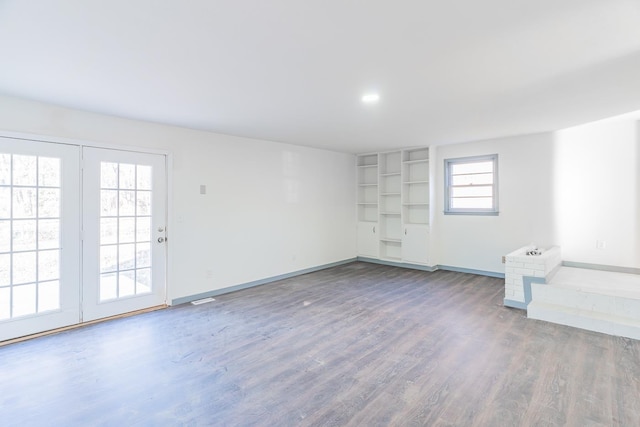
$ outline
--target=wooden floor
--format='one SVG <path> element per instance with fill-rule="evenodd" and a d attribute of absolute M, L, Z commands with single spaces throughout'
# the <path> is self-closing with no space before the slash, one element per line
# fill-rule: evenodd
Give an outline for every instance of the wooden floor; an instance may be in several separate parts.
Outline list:
<path fill-rule="evenodd" d="M 522 311 L 502 307 L 503 280 L 452 272 L 426 272 L 362 263 L 354 263 L 215 298 L 215 302 L 198 306 L 186 305 L 95 325 L 0 348 L 0 425 L 5 426 L 368 426 L 556 426 L 634 426 L 640 424 L 640 342 L 527 319 Z"/>

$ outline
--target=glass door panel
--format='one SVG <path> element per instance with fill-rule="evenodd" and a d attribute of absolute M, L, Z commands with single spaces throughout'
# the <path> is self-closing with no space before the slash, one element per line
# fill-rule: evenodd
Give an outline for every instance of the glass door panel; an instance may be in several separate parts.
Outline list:
<path fill-rule="evenodd" d="M 84 183 L 84 243 L 84 279 L 85 285 L 84 320 L 109 316 L 165 303 L 165 260 L 166 184 L 165 157 L 161 155 L 91 148 L 85 148 L 83 156 L 85 162 Z"/>
<path fill-rule="evenodd" d="M 0 137 L 0 341 L 72 324 L 79 320 L 79 148 L 66 145 L 19 140 Z"/>

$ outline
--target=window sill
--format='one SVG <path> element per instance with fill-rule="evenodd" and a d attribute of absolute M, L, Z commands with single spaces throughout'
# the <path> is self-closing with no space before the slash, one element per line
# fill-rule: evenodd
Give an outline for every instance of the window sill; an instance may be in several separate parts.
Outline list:
<path fill-rule="evenodd" d="M 459 215 L 480 216 L 497 216 L 499 215 L 499 211 L 490 211 L 486 212 L 482 211 L 444 211 L 443 213 L 446 215 Z"/>

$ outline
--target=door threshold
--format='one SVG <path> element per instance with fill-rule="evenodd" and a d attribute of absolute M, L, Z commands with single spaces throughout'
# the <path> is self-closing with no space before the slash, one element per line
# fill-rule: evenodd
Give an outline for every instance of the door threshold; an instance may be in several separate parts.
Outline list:
<path fill-rule="evenodd" d="M 66 326 L 21 337 L 14 338 L 0 342 L 0 347 L 37 338 L 71 330 L 95 324 L 117 319 L 129 317 L 150 312 L 161 310 L 167 308 L 169 305 L 164 304 L 162 305 L 156 306 L 116 315 L 103 318 L 80 323 Z"/>

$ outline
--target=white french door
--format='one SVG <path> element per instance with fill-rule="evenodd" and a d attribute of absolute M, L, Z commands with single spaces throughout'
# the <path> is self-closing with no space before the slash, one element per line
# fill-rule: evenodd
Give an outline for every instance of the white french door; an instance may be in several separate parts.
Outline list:
<path fill-rule="evenodd" d="M 83 320 L 87 321 L 164 304 L 166 300 L 166 185 L 165 156 L 153 154 L 94 148 L 83 148 L 83 295 L 82 300 Z"/>
<path fill-rule="evenodd" d="M 0 341 L 78 323 L 80 315 L 79 295 L 80 271 L 80 157 L 78 147 L 67 145 L 34 142 L 0 137 Z"/>
<path fill-rule="evenodd" d="M 0 137 L 0 341 L 163 304 L 166 300 L 166 175 L 165 156 L 125 151 L 101 149 Z"/>

